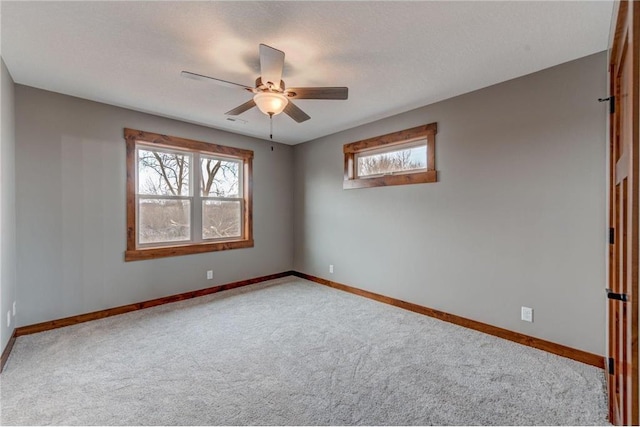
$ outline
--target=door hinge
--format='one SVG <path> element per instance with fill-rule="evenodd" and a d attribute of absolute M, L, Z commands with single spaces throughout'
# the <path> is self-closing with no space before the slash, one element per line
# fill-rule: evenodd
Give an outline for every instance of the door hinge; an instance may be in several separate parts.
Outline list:
<path fill-rule="evenodd" d="M 611 114 L 615 113 L 615 96 L 609 96 L 611 97 L 603 98 L 598 98 L 598 101 L 601 102 L 609 101 L 609 113 Z"/>
<path fill-rule="evenodd" d="M 615 244 L 615 230 L 612 226 L 610 229 L 609 227 L 609 244 Z"/>
<path fill-rule="evenodd" d="M 614 375 L 615 373 L 615 362 L 613 358 L 609 357 L 607 361 L 608 362 L 607 364 L 608 372 L 610 375 Z"/>
<path fill-rule="evenodd" d="M 607 297 L 609 299 L 618 300 L 623 302 L 627 302 L 628 300 L 628 295 L 626 294 L 613 292 L 611 289 L 606 289 Z"/>

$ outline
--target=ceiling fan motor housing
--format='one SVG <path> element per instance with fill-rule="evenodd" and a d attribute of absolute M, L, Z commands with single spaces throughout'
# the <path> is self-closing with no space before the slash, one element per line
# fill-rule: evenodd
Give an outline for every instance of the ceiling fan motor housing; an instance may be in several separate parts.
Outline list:
<path fill-rule="evenodd" d="M 260 91 L 268 91 L 266 90 L 273 91 L 283 93 L 285 90 L 285 85 L 283 80 L 280 80 L 279 88 L 278 86 L 277 88 L 273 82 L 263 82 L 261 77 L 257 77 L 255 85 L 257 90 Z"/>

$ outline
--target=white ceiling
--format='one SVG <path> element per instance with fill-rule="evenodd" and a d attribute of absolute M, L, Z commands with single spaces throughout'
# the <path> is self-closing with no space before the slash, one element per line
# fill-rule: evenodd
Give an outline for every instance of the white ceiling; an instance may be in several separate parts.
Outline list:
<path fill-rule="evenodd" d="M 269 139 L 269 119 L 255 108 L 238 117 L 247 123 L 227 121 L 224 113 L 251 98 L 249 92 L 182 78 L 180 72 L 185 70 L 251 86 L 259 75 L 258 46 L 261 42 L 286 52 L 283 80 L 289 86 L 349 86 L 348 101 L 296 100 L 296 104 L 312 117 L 300 125 L 284 114 L 274 117 L 274 140 L 292 145 L 399 113 L 607 49 L 612 2 L 364 2 L 151 2 L 53 2 L 1 1 L 1 54 L 12 76 L 17 83 L 262 138 Z"/>

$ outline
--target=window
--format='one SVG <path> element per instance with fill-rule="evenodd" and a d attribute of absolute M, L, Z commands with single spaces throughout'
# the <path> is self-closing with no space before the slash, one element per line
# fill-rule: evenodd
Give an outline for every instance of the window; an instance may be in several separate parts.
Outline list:
<path fill-rule="evenodd" d="M 433 123 L 344 145 L 344 179 L 343 188 L 348 189 L 433 182 L 437 182 L 437 172 L 435 168 L 435 135 L 437 131 L 437 124 Z"/>
<path fill-rule="evenodd" d="M 129 129 L 124 129 L 127 148 L 127 249 L 124 260 L 129 261 L 248 247 L 253 247 L 251 192 L 252 151 Z"/>

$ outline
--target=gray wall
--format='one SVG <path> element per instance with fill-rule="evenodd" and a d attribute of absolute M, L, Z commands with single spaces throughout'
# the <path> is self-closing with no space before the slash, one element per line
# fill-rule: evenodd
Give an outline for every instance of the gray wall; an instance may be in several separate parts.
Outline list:
<path fill-rule="evenodd" d="M 16 298 L 16 215 L 15 200 L 16 192 L 15 169 L 15 134 L 14 83 L 3 61 L 0 57 L 0 96 L 1 100 L 0 109 L 1 126 L 0 139 L 0 325 L 0 352 L 3 351 L 13 332 L 15 325 L 15 320 L 12 313 L 11 326 L 7 322 L 7 312 L 12 310 L 12 305 Z"/>
<path fill-rule="evenodd" d="M 294 266 L 296 270 L 598 354 L 604 354 L 605 310 L 604 306 L 605 268 L 605 197 L 606 107 L 595 100 L 607 93 L 605 52 L 300 145 L 294 149 L 294 231 L 295 245 Z M 365 189 L 343 190 L 343 144 L 437 121 L 436 167 L 440 172 L 438 183 Z M 534 324 L 520 321 L 520 306 L 534 307 Z M 328 272 L 329 263 L 335 265 L 334 275 Z"/>
<path fill-rule="evenodd" d="M 23 86 L 15 85 L 16 127 L 18 297 L 20 308 L 18 326 L 31 324 L 250 278 L 290 270 L 293 258 L 292 215 L 292 147 L 273 144 L 264 141 Z M 166 134 L 254 150 L 254 231 L 255 247 L 251 248 L 126 263 L 122 259 L 126 246 L 125 209 L 125 156 L 124 127 Z M 214 280 L 206 280 L 206 272 L 210 268 L 214 273 Z"/>
<path fill-rule="evenodd" d="M 297 270 L 599 354 L 604 354 L 605 219 L 606 111 L 595 99 L 606 94 L 606 55 L 602 53 L 294 147 L 270 143 L 238 135 L 18 85 L 15 89 L 18 326 L 49 320 L 287 270 Z M 129 263 L 122 262 L 125 248 L 125 150 L 122 132 L 124 126 L 254 150 L 254 248 Z M 343 161 L 342 144 L 431 122 L 438 122 L 437 153 L 439 183 L 342 191 Z M 12 197 L 12 185 L 3 175 L 12 168 L 13 119 L 4 112 L 12 103 L 3 65 L 2 106 L 2 278 L 2 345 L 7 341 L 6 312 L 14 297 L 16 279 L 5 281 L 5 255 L 12 257 L 10 238 L 5 239 L 5 197 Z M 519 320 L 521 305 L 534 307 L 534 324 Z M 206 281 L 204 272 L 214 269 L 214 280 Z M 335 264 L 335 274 L 328 274 L 328 264 Z"/>

